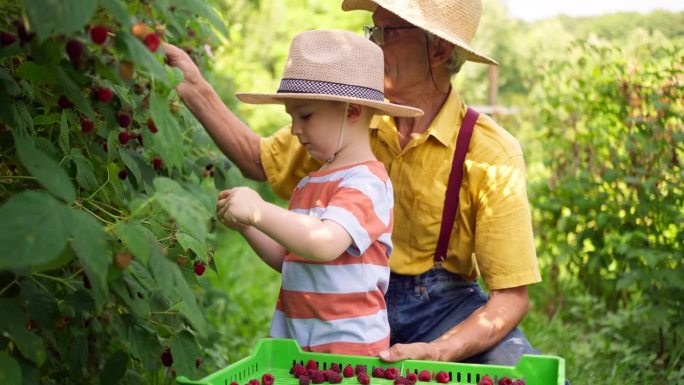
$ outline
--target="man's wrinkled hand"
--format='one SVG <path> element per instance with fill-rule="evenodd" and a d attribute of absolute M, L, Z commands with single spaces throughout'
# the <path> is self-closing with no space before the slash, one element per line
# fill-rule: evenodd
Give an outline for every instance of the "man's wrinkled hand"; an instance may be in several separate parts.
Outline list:
<path fill-rule="evenodd" d="M 182 49 L 169 43 L 164 43 L 162 47 L 165 55 L 167 64 L 180 70 L 184 76 L 184 80 L 178 85 L 177 90 L 182 99 L 189 89 L 199 84 L 203 80 L 200 70 L 187 53 Z"/>
<path fill-rule="evenodd" d="M 432 345 L 428 343 L 413 343 L 411 344 L 396 344 L 392 346 L 387 350 L 384 350 L 379 353 L 379 358 L 384 361 L 389 362 L 394 362 L 406 359 L 425 360 L 437 361 L 439 357 L 436 351 Z"/>

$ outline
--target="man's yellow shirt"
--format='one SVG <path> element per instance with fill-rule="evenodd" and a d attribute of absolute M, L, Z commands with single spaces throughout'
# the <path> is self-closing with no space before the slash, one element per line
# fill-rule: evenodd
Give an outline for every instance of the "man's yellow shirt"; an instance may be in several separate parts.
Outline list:
<path fill-rule="evenodd" d="M 468 279 L 476 279 L 480 273 L 490 290 L 522 286 L 541 281 L 534 244 L 530 211 L 527 196 L 524 157 L 518 141 L 486 115 L 480 114 L 475 127 L 466 159 L 464 176 L 459 195 L 459 206 L 443 267 Z M 467 108 L 459 96 L 452 91 L 444 105 L 427 130 L 401 148 L 393 117 L 377 117 L 371 122 L 370 141 L 374 154 L 385 166 L 391 178 L 395 195 L 393 243 L 394 250 L 390 258 L 391 272 L 408 275 L 418 275 L 434 267 L 434 254 L 438 238 L 445 195 L 459 129 Z M 301 178 L 322 165 L 310 157 L 287 127 L 260 141 L 261 160 L 268 180 L 277 194 L 287 200 Z"/>

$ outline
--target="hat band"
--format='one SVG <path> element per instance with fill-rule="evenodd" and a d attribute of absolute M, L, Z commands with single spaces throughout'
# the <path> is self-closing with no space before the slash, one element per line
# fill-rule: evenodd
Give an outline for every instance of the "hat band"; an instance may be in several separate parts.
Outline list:
<path fill-rule="evenodd" d="M 277 93 L 303 93 L 312 94 L 331 95 L 355 98 L 384 102 L 384 96 L 383 92 L 370 88 L 359 86 L 332 82 L 320 81 L 301 79 L 283 78 L 280 83 Z"/>

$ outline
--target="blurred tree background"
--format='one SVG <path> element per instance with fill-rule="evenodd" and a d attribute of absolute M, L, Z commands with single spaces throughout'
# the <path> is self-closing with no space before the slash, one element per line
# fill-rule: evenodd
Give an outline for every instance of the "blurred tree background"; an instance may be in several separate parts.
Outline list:
<path fill-rule="evenodd" d="M 596 17 L 558 17 L 531 23 L 511 18 L 499 0 L 484 0 L 484 13 L 474 45 L 498 60 L 498 105 L 513 108 L 516 114 L 498 114 L 495 118 L 521 141 L 527 158 L 529 190 L 543 282 L 531 288 L 532 310 L 522 326 L 532 343 L 544 353 L 565 357 L 567 376 L 575 383 L 614 383 L 627 378 L 633 383 L 684 382 L 682 361 L 684 332 L 684 267 L 684 202 L 682 161 L 684 157 L 684 13 L 654 12 L 649 14 L 621 13 Z M 214 72 L 208 75 L 228 105 L 261 134 L 268 134 L 288 123 L 282 108 L 238 104 L 233 94 L 237 91 L 271 91 L 276 88 L 291 37 L 300 31 L 317 28 L 336 28 L 358 31 L 372 20 L 366 12 L 343 13 L 337 3 L 323 0 L 231 0 L 225 2 L 225 13 L 230 21 L 230 37 L 217 52 Z M 278 288 L 278 275 L 263 265 L 240 238 L 227 231 L 219 240 L 218 257 L 219 276 L 212 281 L 222 294 L 211 320 L 223 332 L 228 362 L 245 355 L 256 339 L 266 336 Z M 469 63 L 453 81 L 469 105 L 482 106 L 488 103 L 488 67 Z M 243 183 L 236 172 L 234 183 Z"/>

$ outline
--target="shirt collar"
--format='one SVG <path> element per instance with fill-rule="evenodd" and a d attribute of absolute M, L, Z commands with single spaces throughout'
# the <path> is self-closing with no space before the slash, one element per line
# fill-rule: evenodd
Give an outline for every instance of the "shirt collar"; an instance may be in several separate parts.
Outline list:
<path fill-rule="evenodd" d="M 454 87 L 451 87 L 451 90 L 444 104 L 427 129 L 427 135 L 432 136 L 445 146 L 449 146 L 455 142 L 455 137 L 459 127 L 454 127 L 454 123 L 460 124 L 465 106 L 459 95 L 454 91 Z M 396 127 L 394 119 L 388 116 L 382 116 L 376 115 L 372 120 L 370 124 L 370 129 L 375 130 L 381 127 L 386 128 L 390 128 L 396 132 Z M 459 119 L 455 121 L 453 116 L 459 116 Z"/>

